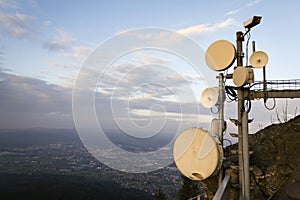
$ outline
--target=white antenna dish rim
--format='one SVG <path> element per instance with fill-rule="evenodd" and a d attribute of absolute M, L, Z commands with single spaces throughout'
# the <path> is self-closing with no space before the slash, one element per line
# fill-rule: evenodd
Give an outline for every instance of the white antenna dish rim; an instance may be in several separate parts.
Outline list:
<path fill-rule="evenodd" d="M 176 140 L 174 144 L 174 157 L 175 163 L 180 172 L 187 177 L 193 180 L 203 180 L 216 173 L 220 168 L 222 164 L 223 160 L 223 150 L 218 139 L 212 135 L 207 131 L 200 128 L 191 128 L 187 129 L 180 134 Z M 185 150 L 183 154 L 179 155 L 175 154 L 182 151 L 182 141 L 186 142 L 185 141 L 185 137 L 189 137 L 189 134 L 195 134 L 194 140 L 190 146 Z"/>
<path fill-rule="evenodd" d="M 218 102 L 218 98 L 219 96 L 218 91 L 218 87 L 210 87 L 212 88 L 207 88 L 202 92 L 201 96 L 200 101 L 203 106 L 203 107 L 207 108 L 211 108 L 217 104 Z"/>
<path fill-rule="evenodd" d="M 269 59 L 267 53 L 263 51 L 256 51 L 250 56 L 249 60 L 250 64 L 255 68 L 261 68 L 267 65 Z"/>
<path fill-rule="evenodd" d="M 236 50 L 234 45 L 230 42 L 226 40 L 218 40 L 214 42 L 208 47 L 208 48 L 205 55 L 205 60 L 208 67 L 215 71 L 223 71 L 231 67 L 234 62 L 236 58 Z"/>

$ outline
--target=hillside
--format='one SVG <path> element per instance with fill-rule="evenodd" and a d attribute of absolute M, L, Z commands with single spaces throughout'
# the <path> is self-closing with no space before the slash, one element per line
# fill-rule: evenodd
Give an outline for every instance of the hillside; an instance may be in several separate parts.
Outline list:
<path fill-rule="evenodd" d="M 251 192 L 251 199 L 300 199 L 300 120 L 300 116 L 298 116 L 285 123 L 279 124 L 274 124 L 267 127 L 252 135 L 249 135 L 249 149 L 254 152 L 250 157 L 250 174 L 251 178 L 250 182 Z M 226 161 L 225 166 L 229 169 L 231 164 L 232 165 L 238 166 L 238 156 L 230 154 L 230 150 L 237 149 L 237 144 L 225 148 L 225 153 Z M 217 178 L 214 176 L 202 182 L 207 191 L 209 198 L 212 198 L 213 194 L 217 188 Z M 237 189 L 233 188 L 231 190 L 231 199 L 238 199 L 238 193 Z M 234 179 L 230 180 L 235 182 L 238 178 Z"/>
<path fill-rule="evenodd" d="M 2 199 L 11 199 L 9 200 L 17 199 L 32 200 L 36 199 L 53 200 L 57 199 L 66 200 L 92 200 L 96 199 L 107 200 L 120 200 L 118 199 L 130 200 L 137 199 L 135 200 L 144 199 L 150 200 L 154 199 L 152 195 L 140 190 L 124 188 L 112 181 L 104 181 L 99 179 L 88 177 L 69 175 L 50 175 L 46 174 L 40 175 L 11 174 L 0 174 L 0 191 Z"/>

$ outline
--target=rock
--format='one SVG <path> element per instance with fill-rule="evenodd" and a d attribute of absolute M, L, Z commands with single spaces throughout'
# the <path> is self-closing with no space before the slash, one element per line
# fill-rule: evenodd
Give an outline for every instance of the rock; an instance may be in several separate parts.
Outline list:
<path fill-rule="evenodd" d="M 288 122 L 281 124 L 272 125 L 252 135 L 249 135 L 249 149 L 253 149 L 254 153 L 250 158 L 250 165 L 253 169 L 250 173 L 251 199 L 267 199 L 275 197 L 278 199 L 300 199 L 300 142 L 300 116 L 298 116 Z M 238 148 L 237 144 L 224 148 L 224 155 L 226 158 L 226 164 L 224 164 L 225 170 L 229 170 L 229 173 L 233 175 L 235 182 L 238 176 L 238 172 L 230 169 L 230 165 L 238 166 L 238 156 L 230 154 L 230 151 Z M 206 190 L 209 194 L 207 199 L 212 199 L 217 189 L 217 176 L 213 176 L 202 182 Z M 230 192 L 230 199 L 238 199 L 239 197 L 237 188 L 232 188 Z M 299 168 L 299 173 L 294 172 Z M 289 179 L 293 176 L 293 180 Z"/>

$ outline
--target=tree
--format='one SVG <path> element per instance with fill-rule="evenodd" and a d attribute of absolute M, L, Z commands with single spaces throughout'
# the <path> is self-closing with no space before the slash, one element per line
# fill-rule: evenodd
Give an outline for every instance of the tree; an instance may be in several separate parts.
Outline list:
<path fill-rule="evenodd" d="M 194 181 L 184 176 L 182 176 L 183 181 L 181 189 L 179 190 L 178 199 L 181 200 L 186 200 L 198 196 L 196 195 L 200 195 L 200 185 L 198 181 Z"/>
<path fill-rule="evenodd" d="M 155 199 L 158 200 L 167 200 L 167 197 L 166 196 L 161 189 L 160 187 L 159 189 L 155 194 Z"/>

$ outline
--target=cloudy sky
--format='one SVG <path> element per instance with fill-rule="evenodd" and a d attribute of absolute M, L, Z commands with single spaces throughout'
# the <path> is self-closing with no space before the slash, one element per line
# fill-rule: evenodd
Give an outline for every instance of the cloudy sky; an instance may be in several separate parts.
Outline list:
<path fill-rule="evenodd" d="M 212 42 L 223 38 L 235 44 L 235 32 L 244 29 L 242 23 L 253 15 L 263 15 L 262 23 L 253 29 L 251 39 L 256 41 L 256 49 L 266 51 L 270 58 L 267 68 L 267 79 L 299 79 L 300 71 L 297 60 L 299 50 L 300 30 L 299 23 L 300 15 L 298 10 L 300 2 L 296 0 L 282 1 L 259 0 L 197 1 L 140 1 L 136 0 L 118 1 L 92 1 L 0 0 L 0 68 L 0 128 L 24 128 L 39 127 L 74 128 L 72 108 L 72 96 L 74 85 L 93 92 L 93 101 L 74 101 L 81 103 L 93 103 L 99 125 L 104 129 L 119 128 L 131 134 L 139 134 L 142 127 L 144 136 L 150 136 L 153 132 L 162 130 L 170 132 L 209 122 L 212 117 L 209 110 L 203 108 L 199 102 L 201 93 L 207 85 L 207 80 L 214 80 L 216 74 L 212 72 L 208 75 L 204 65 L 194 67 L 180 56 L 161 50 L 143 49 L 127 52 L 112 60 L 109 66 L 101 66 L 102 60 L 128 44 L 134 36 L 125 37 L 119 45 L 115 44 L 102 52 L 98 49 L 128 31 L 149 27 L 170 30 L 177 34 L 182 34 L 199 46 L 199 55 L 200 63 L 205 51 Z M 275 116 L 275 111 L 261 112 L 264 108 L 262 103 L 256 103 L 250 114 L 256 119 L 253 130 L 270 123 Z M 299 101 L 293 100 L 288 103 L 289 117 L 294 116 Z M 235 103 L 226 105 L 226 118 L 235 117 Z M 161 44 L 171 43 L 171 49 L 181 45 L 171 37 L 161 39 Z M 90 121 L 90 114 L 84 112 L 86 104 L 76 111 L 82 111 L 82 120 Z M 81 85 L 90 80 L 95 80 L 95 87 L 86 88 Z M 286 100 L 277 102 L 278 113 L 282 112 Z M 256 80 L 261 80 L 261 70 L 255 70 Z M 145 41 L 149 38 L 144 33 Z"/>

